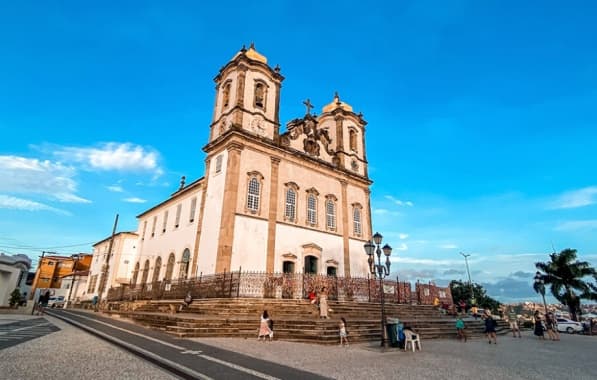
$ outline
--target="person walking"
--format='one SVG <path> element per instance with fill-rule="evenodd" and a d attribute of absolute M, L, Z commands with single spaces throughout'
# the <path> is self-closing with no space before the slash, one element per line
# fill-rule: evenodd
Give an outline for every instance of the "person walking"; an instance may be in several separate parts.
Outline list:
<path fill-rule="evenodd" d="M 327 319 L 329 318 L 328 313 L 328 309 L 327 296 L 328 296 L 326 287 L 323 287 L 319 295 L 319 304 L 320 318 Z"/>
<path fill-rule="evenodd" d="M 508 317 L 509 325 L 512 331 L 513 337 L 517 338 L 515 337 L 521 338 L 521 335 L 520 330 L 518 325 L 517 316 L 514 310 L 515 309 L 510 308 L 510 310 L 508 314 Z"/>
<path fill-rule="evenodd" d="M 484 317 L 485 321 L 485 333 L 488 339 L 488 343 L 491 344 L 493 338 L 493 344 L 497 344 L 496 330 L 495 329 L 497 325 L 496 321 L 493 318 L 489 310 L 486 310 L 485 313 Z"/>
<path fill-rule="evenodd" d="M 270 319 L 267 310 L 264 310 L 261 317 L 259 330 L 258 333 L 258 342 L 262 337 L 264 342 L 268 338 L 272 339 L 273 335 L 273 332 L 270 327 Z"/>
<path fill-rule="evenodd" d="M 543 325 L 539 311 L 537 309 L 534 314 L 534 335 L 536 335 L 539 339 L 543 340 L 545 339 L 544 334 L 544 330 Z"/>
<path fill-rule="evenodd" d="M 456 322 L 457 336 L 460 341 L 464 340 L 465 344 L 467 341 L 467 336 L 465 330 L 465 326 L 464 322 L 461 317 L 461 315 L 458 315 Z"/>
<path fill-rule="evenodd" d="M 347 329 L 347 325 L 346 321 L 344 317 L 341 317 L 341 321 L 339 324 L 339 326 L 340 346 L 343 346 L 344 341 L 347 347 L 349 344 L 347 337 L 348 334 Z"/>
<path fill-rule="evenodd" d="M 548 312 L 545 317 L 545 326 L 550 340 L 554 341 L 559 340 L 559 336 L 556 336 L 556 324 L 554 315 L 550 312 Z"/>

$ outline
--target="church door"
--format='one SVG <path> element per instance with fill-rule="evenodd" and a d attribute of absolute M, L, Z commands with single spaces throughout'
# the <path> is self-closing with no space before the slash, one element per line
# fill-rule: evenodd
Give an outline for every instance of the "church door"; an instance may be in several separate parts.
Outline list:
<path fill-rule="evenodd" d="M 314 256 L 306 256 L 304 260 L 304 273 L 307 274 L 317 274 L 318 270 L 318 258 Z"/>

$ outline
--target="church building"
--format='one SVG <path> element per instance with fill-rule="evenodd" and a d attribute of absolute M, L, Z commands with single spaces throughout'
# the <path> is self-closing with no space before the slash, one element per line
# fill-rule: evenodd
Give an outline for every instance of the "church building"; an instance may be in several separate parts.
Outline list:
<path fill-rule="evenodd" d="M 363 244 L 371 238 L 370 181 L 368 176 L 365 141 L 365 120 L 336 95 L 319 115 L 313 115 L 310 101 L 305 101 L 306 114 L 289 122 L 283 132 L 280 127 L 279 110 L 283 78 L 279 67 L 272 68 L 251 43 L 250 49 L 243 48 L 217 73 L 215 101 L 208 140 L 203 148 L 206 154 L 204 177 L 187 184 L 183 178 L 179 189 L 166 200 L 138 215 L 138 242 L 132 284 L 194 277 L 199 275 L 235 271 L 250 271 L 323 274 L 343 276 L 366 276 L 369 271 Z"/>

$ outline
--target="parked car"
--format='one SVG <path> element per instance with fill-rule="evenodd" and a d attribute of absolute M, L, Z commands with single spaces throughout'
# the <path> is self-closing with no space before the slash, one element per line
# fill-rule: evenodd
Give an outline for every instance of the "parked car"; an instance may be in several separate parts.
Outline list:
<path fill-rule="evenodd" d="M 557 325 L 558 331 L 562 332 L 566 332 L 570 334 L 577 332 L 581 332 L 583 331 L 583 327 L 581 323 L 567 319 L 563 318 L 557 318 Z"/>
<path fill-rule="evenodd" d="M 53 308 L 63 308 L 65 303 L 65 297 L 63 296 L 51 296 L 48 303 L 48 307 Z"/>

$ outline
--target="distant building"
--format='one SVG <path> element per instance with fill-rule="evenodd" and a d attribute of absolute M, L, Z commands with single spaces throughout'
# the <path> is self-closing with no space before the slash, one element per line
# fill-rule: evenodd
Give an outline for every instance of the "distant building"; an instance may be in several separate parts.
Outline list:
<path fill-rule="evenodd" d="M 85 271 L 77 271 L 63 277 L 61 289 L 66 301 L 72 303 L 77 303 L 81 301 L 87 300 L 91 298 L 87 294 L 87 288 L 89 271 L 87 270 Z"/>
<path fill-rule="evenodd" d="M 0 306 L 9 306 L 10 295 L 17 287 L 23 295 L 27 290 L 26 281 L 27 279 L 28 271 L 31 267 L 31 260 L 27 255 L 19 254 L 10 256 L 0 253 Z"/>
<path fill-rule="evenodd" d="M 108 237 L 98 242 L 93 245 L 93 258 L 89 270 L 89 277 L 87 281 L 87 288 L 85 294 L 81 295 L 82 299 L 90 299 L 95 295 L 99 295 L 102 281 L 106 281 L 102 298 L 106 295 L 109 288 L 118 286 L 122 284 L 129 284 L 134 264 L 138 242 L 138 235 L 134 232 L 121 232 L 114 235 L 114 239 L 112 243 L 111 254 L 108 259 L 110 248 L 111 237 Z"/>
<path fill-rule="evenodd" d="M 54 255 L 41 257 L 37 269 L 30 294 L 35 294 L 36 289 L 41 288 L 52 288 L 59 289 L 62 285 L 62 278 L 70 274 L 75 270 L 89 270 L 90 264 L 91 266 L 92 255 L 90 254 L 81 253 L 81 254 L 69 256 L 60 256 Z M 74 267 L 76 262 L 76 268 Z"/>

